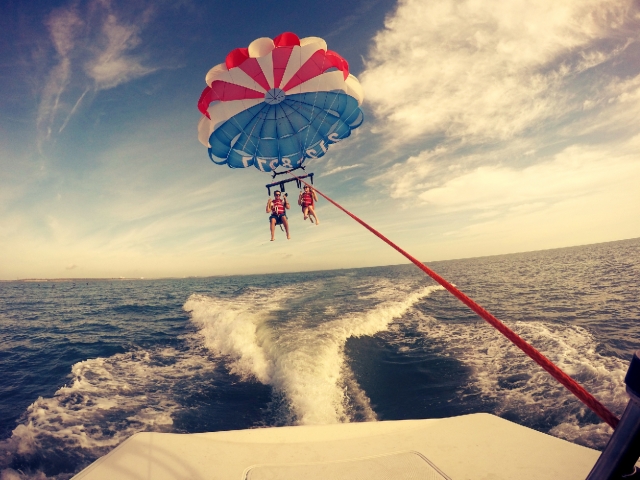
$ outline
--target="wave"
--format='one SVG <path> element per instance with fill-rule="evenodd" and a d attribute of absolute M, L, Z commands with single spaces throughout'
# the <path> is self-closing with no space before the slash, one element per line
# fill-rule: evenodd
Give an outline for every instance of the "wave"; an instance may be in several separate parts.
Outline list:
<path fill-rule="evenodd" d="M 603 448 L 613 430 L 532 360 L 494 329 L 483 322 L 468 323 L 439 321 L 432 317 L 423 316 L 416 327 L 418 331 L 441 346 L 441 355 L 452 356 L 472 369 L 473 374 L 468 385 L 459 390 L 460 401 L 471 400 L 479 394 L 484 401 L 492 403 L 493 413 L 564 439 L 593 448 Z M 601 355 L 597 349 L 599 342 L 589 331 L 582 327 L 533 321 L 527 322 L 511 322 L 510 327 L 569 375 L 576 380 L 616 414 L 621 414 L 628 401 L 623 380 L 629 363 L 617 357 Z"/>
<path fill-rule="evenodd" d="M 65 479 L 71 477 L 67 470 L 72 463 L 77 471 L 109 451 L 130 436 L 140 431 L 172 431 L 173 415 L 181 407 L 175 400 L 174 391 L 183 383 L 192 381 L 195 376 L 202 376 L 212 372 L 216 366 L 209 357 L 167 347 L 150 350 L 141 349 L 104 358 L 96 358 L 76 363 L 72 368 L 72 382 L 56 391 L 52 398 L 39 398 L 27 408 L 19 424 L 13 431 L 11 437 L 0 442 L 0 475 L 2 479 L 47 478 Z M 20 474 L 15 469 L 20 467 L 26 470 Z"/>
<path fill-rule="evenodd" d="M 276 314 L 282 306 L 300 294 L 300 286 L 286 288 L 256 289 L 238 298 L 219 298 L 196 294 L 190 296 L 184 307 L 199 330 L 205 346 L 215 354 L 226 359 L 229 370 L 245 379 L 253 378 L 274 388 L 274 424 L 326 424 L 359 420 L 376 420 L 376 415 L 345 361 L 344 346 L 348 338 L 375 334 L 388 328 L 389 324 L 407 312 L 416 302 L 443 287 L 429 286 L 407 294 L 395 288 L 394 297 L 402 296 L 402 300 L 371 302 L 371 307 L 364 312 L 338 313 L 325 303 L 323 310 L 301 312 L 284 319 Z M 379 288 L 363 294 L 362 298 L 389 297 L 389 285 L 379 282 Z"/>

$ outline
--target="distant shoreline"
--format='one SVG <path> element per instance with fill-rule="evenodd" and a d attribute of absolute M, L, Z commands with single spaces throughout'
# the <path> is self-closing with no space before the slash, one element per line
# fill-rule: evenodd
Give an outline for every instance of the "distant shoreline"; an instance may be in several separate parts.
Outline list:
<path fill-rule="evenodd" d="M 322 271 L 351 270 L 386 267 L 404 265 L 410 265 L 410 262 L 396 264 L 352 267 L 348 267 L 305 271 L 295 271 L 256 273 L 231 274 L 209 275 L 190 275 L 182 277 L 175 276 L 165 277 L 98 277 L 76 278 L 33 278 L 9 280 L 10 279 L 0 279 L 0 283 L 36 283 L 40 282 L 55 283 L 70 283 L 87 282 L 110 281 L 146 281 L 171 280 L 198 279 L 253 276 L 275 275 L 284 274 L 309 273 Z M 514 256 L 546 251 L 565 250 L 608 244 L 627 242 L 634 242 L 640 240 L 640 236 L 632 238 L 580 245 L 568 246 L 537 250 L 530 250 L 518 252 L 512 252 L 490 255 L 483 255 L 475 257 L 466 257 L 426 261 L 422 262 L 427 265 L 464 260 Z"/>
<path fill-rule="evenodd" d="M 149 280 L 157 280 L 160 278 L 155 279 L 140 277 L 133 277 L 129 278 L 123 277 L 116 277 L 110 278 L 106 278 L 30 278 L 26 279 L 4 280 L 0 280 L 0 283 L 23 283 L 54 282 L 77 283 L 81 282 L 100 281 L 116 281 Z"/>

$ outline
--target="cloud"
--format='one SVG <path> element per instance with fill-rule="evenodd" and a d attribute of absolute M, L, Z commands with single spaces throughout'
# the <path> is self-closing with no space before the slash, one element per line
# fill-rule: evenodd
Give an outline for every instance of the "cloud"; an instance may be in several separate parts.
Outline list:
<path fill-rule="evenodd" d="M 368 185 L 386 188 L 391 198 L 411 212 L 417 205 L 426 217 L 419 221 L 440 225 L 451 233 L 485 231 L 487 246 L 492 242 L 487 225 L 501 225 L 504 230 L 524 228 L 530 218 L 552 230 L 536 229 L 537 240 L 561 230 L 567 242 L 604 241 L 589 234 L 593 224 L 607 225 L 607 239 L 628 238 L 637 227 L 637 211 L 630 207 L 638 198 L 636 185 L 640 177 L 640 133 L 637 120 L 640 116 L 640 12 L 638 3 L 627 0 L 476 2 L 402 0 L 375 39 L 361 80 L 376 118 L 371 130 L 385 140 L 386 153 L 395 152 L 395 162 L 367 181 Z M 619 222 L 609 225 L 611 207 L 616 209 Z M 514 243 L 523 243 L 524 233 L 510 237 Z M 553 212 L 554 222 L 543 222 L 544 215 Z"/>
<path fill-rule="evenodd" d="M 589 71 L 620 56 L 631 42 L 639 39 L 637 8 L 631 0 L 570 0 L 559 2 L 552 0 L 532 2 L 524 0 L 502 1 L 401 0 L 396 11 L 385 21 L 385 29 L 377 34 L 360 79 L 366 91 L 368 103 L 378 120 L 373 132 L 386 134 L 390 140 L 399 143 L 419 140 L 425 136 L 440 136 L 478 143 L 509 139 L 546 121 L 554 121 L 570 112 L 582 110 L 585 99 L 571 87 L 589 76 Z"/>
<path fill-rule="evenodd" d="M 572 145 L 550 158 L 523 168 L 518 168 L 508 165 L 485 165 L 452 177 L 441 184 L 431 187 L 425 186 L 421 192 L 414 192 L 420 185 L 412 184 L 414 196 L 432 209 L 448 212 L 461 211 L 490 211 L 508 208 L 509 212 L 516 213 L 538 209 L 558 202 L 605 193 L 631 193 L 640 174 L 640 134 L 621 145 L 600 147 Z M 392 186 L 392 192 L 402 191 L 406 176 L 400 175 Z"/>
<path fill-rule="evenodd" d="M 38 132 L 38 146 L 41 147 L 43 141 L 48 140 L 51 136 L 53 123 L 60 107 L 60 100 L 62 95 L 69 83 L 71 75 L 71 59 L 70 54 L 74 48 L 84 22 L 79 17 L 75 9 L 55 9 L 45 23 L 49 30 L 52 42 L 59 57 L 59 62 L 46 76 L 38 109 L 36 124 Z"/>
<path fill-rule="evenodd" d="M 318 176 L 323 177 L 328 176 L 337 173 L 355 168 L 361 167 L 363 165 L 361 164 L 355 164 L 351 165 L 345 166 L 340 166 L 323 173 Z"/>
<path fill-rule="evenodd" d="M 437 165 L 436 159 L 449 156 L 451 152 L 447 147 L 439 147 L 433 150 L 426 150 L 417 155 L 409 157 L 405 162 L 397 163 L 382 174 L 372 178 L 366 182 L 370 185 L 384 184 L 388 186 L 391 198 L 404 198 L 414 196 L 418 194 L 422 191 L 435 185 Z M 450 169 L 454 169 L 453 165 Z"/>
<path fill-rule="evenodd" d="M 87 93 L 89 93 L 90 89 L 86 89 L 78 99 L 69 113 L 58 131 L 58 133 L 62 133 L 71 118 L 74 114 L 76 112 Z"/>
<path fill-rule="evenodd" d="M 139 34 L 147 18 L 137 23 L 125 21 L 115 13 L 110 1 L 96 0 L 87 4 L 83 10 L 75 4 L 53 10 L 45 22 L 51 41 L 56 53 L 56 62 L 45 76 L 39 102 L 36 124 L 38 149 L 42 152 L 46 141 L 51 141 L 53 131 L 61 133 L 76 112 L 88 93 L 113 88 L 119 85 L 154 72 L 157 68 L 144 65 L 142 56 L 133 53 L 141 44 Z"/>
<path fill-rule="evenodd" d="M 66 266 L 66 270 L 73 270 L 79 267 L 75 264 L 71 264 Z"/>
<path fill-rule="evenodd" d="M 49 29 L 52 41 L 57 52 L 63 58 L 68 57 L 70 53 L 74 48 L 76 39 L 80 33 L 81 29 L 85 24 L 80 18 L 76 9 L 72 7 L 67 9 L 63 8 L 55 10 L 45 22 Z"/>
<path fill-rule="evenodd" d="M 153 72 L 157 68 L 142 66 L 141 59 L 128 53 L 139 45 L 138 27 L 119 23 L 115 15 L 108 14 L 102 27 L 104 45 L 95 51 L 95 57 L 85 63 L 85 70 L 88 76 L 93 79 L 98 90 L 112 88 L 118 85 Z"/>

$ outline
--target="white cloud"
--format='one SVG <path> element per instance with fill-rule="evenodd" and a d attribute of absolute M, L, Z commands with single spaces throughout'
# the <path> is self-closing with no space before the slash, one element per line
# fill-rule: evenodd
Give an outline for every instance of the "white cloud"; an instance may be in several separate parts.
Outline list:
<path fill-rule="evenodd" d="M 51 13 L 45 23 L 53 46 L 57 54 L 56 62 L 45 77 L 39 103 L 36 123 L 38 148 L 42 153 L 44 143 L 52 139 L 52 133 L 55 129 L 59 133 L 63 131 L 89 91 L 105 90 L 154 72 L 157 68 L 144 65 L 141 57 L 133 53 L 140 45 L 139 33 L 144 22 L 130 23 L 119 18 L 112 10 L 111 2 L 96 0 L 89 3 L 82 12 L 76 5 L 58 8 Z M 72 84 L 77 91 L 70 89 Z"/>
<path fill-rule="evenodd" d="M 381 175 L 369 179 L 367 183 L 371 185 L 384 184 L 388 185 L 391 198 L 404 198 L 413 196 L 428 188 L 433 187 L 436 175 L 437 164 L 434 160 L 453 154 L 450 150 L 444 147 L 439 147 L 433 150 L 426 150 L 415 156 L 411 156 L 404 162 L 398 163 L 394 165 Z M 451 165 L 449 169 L 455 169 L 455 165 Z"/>
<path fill-rule="evenodd" d="M 379 121 L 375 128 L 399 142 L 418 139 L 425 135 L 441 135 L 478 142 L 508 139 L 543 121 L 565 115 L 567 111 L 582 108 L 583 103 L 568 86 L 580 73 L 603 63 L 618 55 L 631 40 L 639 38 L 639 30 L 628 25 L 639 22 L 631 0 L 508 1 L 401 0 L 396 12 L 386 20 L 385 29 L 377 34 L 364 71 L 360 78 L 367 94 L 368 102 Z"/>
<path fill-rule="evenodd" d="M 640 177 L 640 134 L 612 150 L 610 146 L 571 146 L 543 162 L 533 164 L 524 168 L 517 168 L 507 165 L 484 165 L 455 176 L 434 187 L 424 187 L 420 193 L 415 191 L 422 184 L 410 184 L 412 195 L 404 195 L 421 201 L 433 211 L 444 212 L 475 212 L 476 218 L 496 216 L 496 209 L 506 214 L 520 214 L 545 208 L 557 203 L 582 197 L 601 196 L 605 193 L 618 197 L 626 194 L 633 199 Z M 403 192 L 408 174 L 398 176 L 390 188 L 392 192 Z M 429 163 L 420 163 L 422 169 L 428 169 Z"/>
<path fill-rule="evenodd" d="M 332 169 L 319 175 L 321 177 L 329 176 L 330 175 L 355 168 L 361 167 L 363 165 L 361 164 L 355 164 L 351 165 L 345 166 L 340 166 Z"/>
<path fill-rule="evenodd" d="M 638 184 L 640 180 L 640 65 L 637 46 L 640 41 L 640 9 L 636 1 L 614 0 L 512 2 L 433 0 L 401 0 L 396 11 L 387 19 L 385 29 L 377 34 L 361 80 L 376 118 L 371 130 L 386 139 L 387 152 L 395 153 L 395 164 L 367 182 L 370 186 L 385 187 L 404 219 L 418 208 L 421 214 L 414 227 L 419 229 L 428 224 L 429 234 L 444 236 L 471 255 L 477 254 L 464 242 L 482 235 L 486 253 L 537 248 L 567 245 L 625 238 L 638 234 Z M 600 226 L 599 236 L 592 233 L 595 224 Z M 611 222 L 613 208 L 617 221 Z"/>
<path fill-rule="evenodd" d="M 564 151 L 549 162 L 539 163 L 523 169 L 517 169 L 507 166 L 483 166 L 447 181 L 444 185 L 426 190 L 418 195 L 419 199 L 430 205 L 448 210 L 471 209 L 488 209 L 509 205 L 517 207 L 539 203 L 552 203 L 568 198 L 590 195 L 601 190 L 614 190 L 621 179 L 632 177 L 640 180 L 640 154 L 616 157 L 610 152 L 595 151 L 591 149 L 572 147 Z"/>
<path fill-rule="evenodd" d="M 74 48 L 78 37 L 84 24 L 74 9 L 57 9 L 51 14 L 46 23 L 54 46 L 59 58 L 59 62 L 44 79 L 44 84 L 38 109 L 36 124 L 38 132 L 38 147 L 41 148 L 43 142 L 51 137 L 53 123 L 60 107 L 60 99 L 70 81 L 72 71 L 70 54 Z"/>
<path fill-rule="evenodd" d="M 140 59 L 128 53 L 140 44 L 138 29 L 135 25 L 126 25 L 119 22 L 115 15 L 109 14 L 105 19 L 102 29 L 104 47 L 96 50 L 95 57 L 86 63 L 85 68 L 87 75 L 95 80 L 97 89 L 107 89 L 148 74 L 157 69 L 143 66 Z"/>
<path fill-rule="evenodd" d="M 512 213 L 555 203 L 568 198 L 593 195 L 603 191 L 624 190 L 623 186 L 635 188 L 630 181 L 640 182 L 640 135 L 637 136 L 615 145 L 572 145 L 550 157 L 537 159 L 538 161 L 527 166 L 519 167 L 505 163 L 495 164 L 491 155 L 484 159 L 481 153 L 472 154 L 473 160 L 459 156 L 457 160 L 463 163 L 480 163 L 476 168 L 462 169 L 457 165 L 441 166 L 435 159 L 453 154 L 445 149 L 425 152 L 393 167 L 388 174 L 371 180 L 379 184 L 387 184 L 392 197 L 420 202 L 440 211 L 479 211 L 508 207 Z M 483 215 L 492 217 L 495 212 Z"/>
<path fill-rule="evenodd" d="M 55 10 L 48 19 L 46 23 L 48 27 L 54 46 L 58 54 L 63 58 L 69 56 L 75 45 L 76 39 L 81 32 L 84 22 L 79 16 L 75 8 L 72 7 L 67 9 L 63 8 Z"/>

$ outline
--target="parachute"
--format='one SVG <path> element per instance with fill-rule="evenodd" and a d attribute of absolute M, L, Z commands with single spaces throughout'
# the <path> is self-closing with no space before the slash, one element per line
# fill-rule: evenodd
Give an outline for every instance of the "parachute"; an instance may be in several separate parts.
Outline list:
<path fill-rule="evenodd" d="M 338 53 L 328 50 L 325 40 L 316 37 L 298 38 L 295 34 L 287 32 L 274 38 L 257 38 L 246 48 L 235 49 L 227 55 L 225 63 L 213 67 L 206 75 L 207 86 L 203 91 L 197 105 L 203 116 L 198 126 L 198 138 L 208 149 L 209 156 L 214 163 L 235 168 L 254 167 L 264 172 L 275 173 L 278 166 L 289 170 L 304 167 L 305 160 L 323 157 L 330 146 L 350 136 L 352 130 L 360 126 L 363 120 L 362 110 L 363 92 L 358 80 L 349 73 L 348 63 Z"/>

